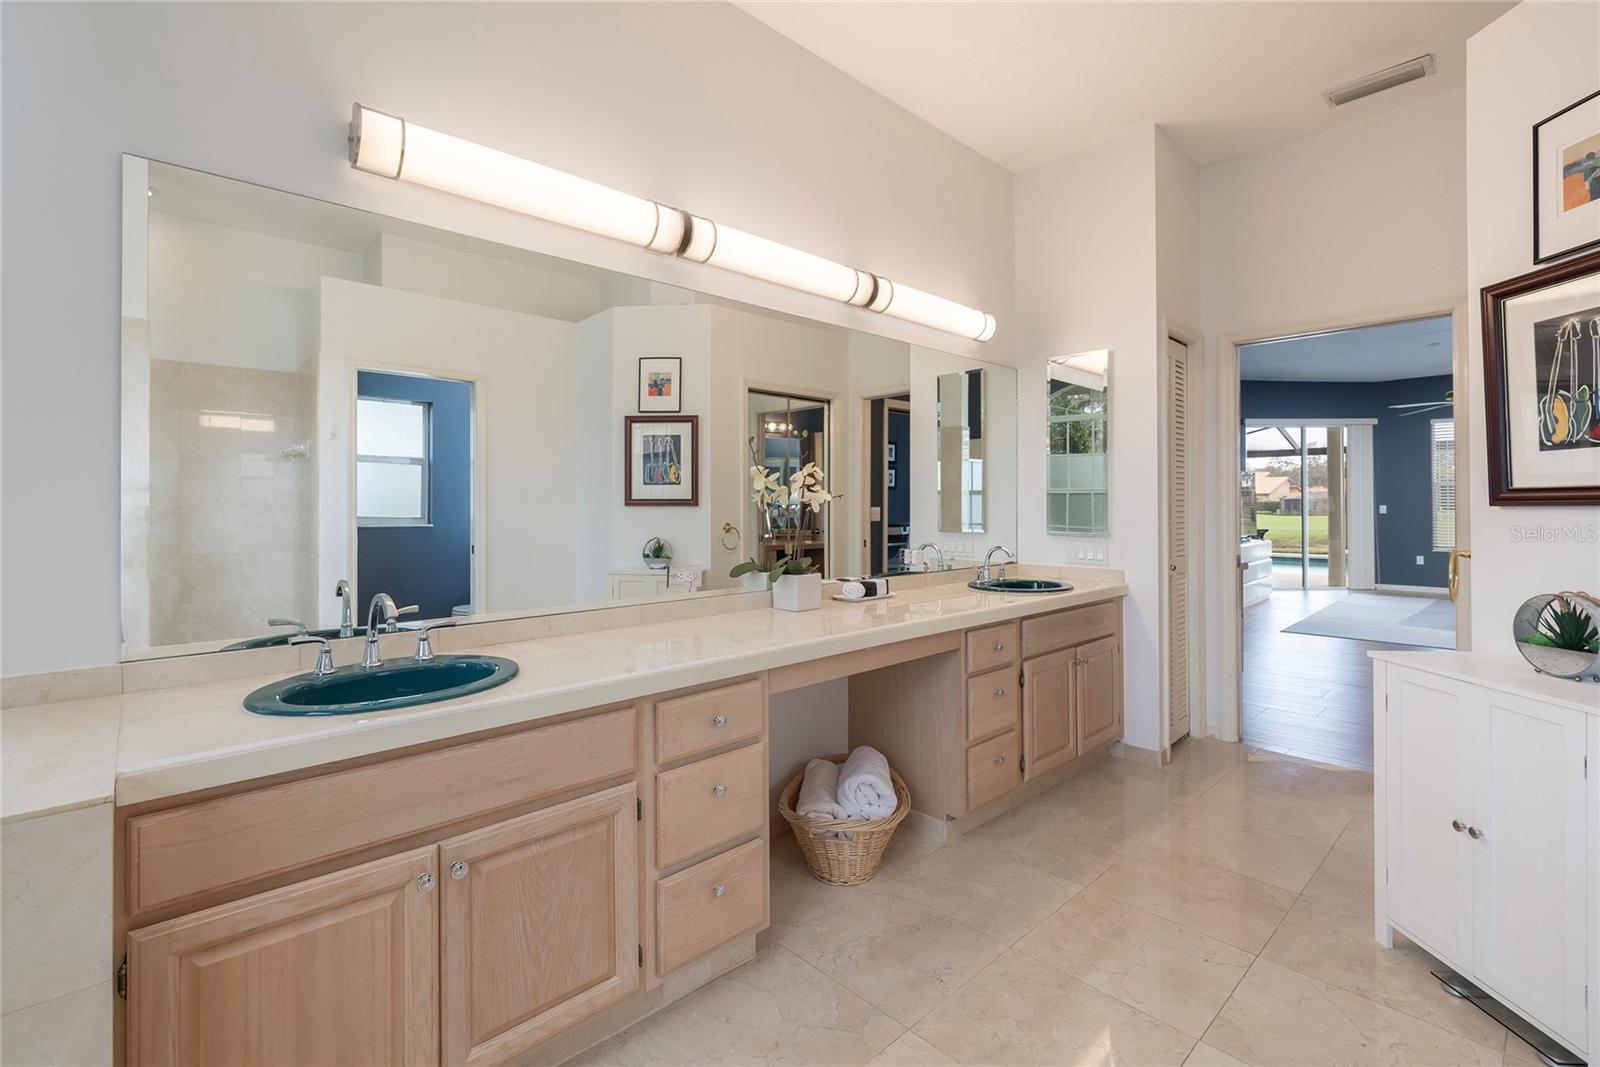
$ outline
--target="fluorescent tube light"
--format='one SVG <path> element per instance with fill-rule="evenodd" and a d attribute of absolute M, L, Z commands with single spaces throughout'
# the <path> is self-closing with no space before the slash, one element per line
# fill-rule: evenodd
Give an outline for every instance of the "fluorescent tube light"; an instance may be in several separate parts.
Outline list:
<path fill-rule="evenodd" d="M 353 168 L 397 180 L 406 180 L 659 252 L 725 269 L 979 341 L 991 339 L 997 327 L 993 315 L 905 286 L 898 286 L 886 278 L 696 216 L 371 109 L 356 103 L 349 132 L 349 157 Z"/>

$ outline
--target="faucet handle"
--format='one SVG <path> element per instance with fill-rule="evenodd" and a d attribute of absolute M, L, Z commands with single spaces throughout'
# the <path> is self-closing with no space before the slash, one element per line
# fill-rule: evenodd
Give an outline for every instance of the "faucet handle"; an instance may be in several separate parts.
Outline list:
<path fill-rule="evenodd" d="M 296 627 L 297 631 L 297 636 L 306 634 L 307 629 L 304 623 L 300 620 L 292 618 L 282 617 L 272 617 L 267 620 L 267 625 L 271 627 L 290 626 Z"/>
<path fill-rule="evenodd" d="M 415 662 L 421 663 L 431 661 L 436 657 L 432 649 L 429 635 L 432 630 L 440 628 L 453 627 L 459 624 L 460 619 L 453 617 L 419 624 L 407 628 L 418 632 L 418 643 L 416 652 L 413 658 Z"/>
<path fill-rule="evenodd" d="M 419 611 L 419 605 L 414 604 L 408 606 L 396 608 L 392 616 L 386 620 L 385 629 L 389 632 L 397 632 L 399 628 L 397 620 L 402 616 L 417 614 Z"/>
<path fill-rule="evenodd" d="M 330 674 L 335 670 L 330 641 L 325 637 L 303 633 L 290 637 L 289 645 L 296 645 L 316 643 L 321 646 L 315 666 L 312 672 L 314 676 L 320 677 Z"/>

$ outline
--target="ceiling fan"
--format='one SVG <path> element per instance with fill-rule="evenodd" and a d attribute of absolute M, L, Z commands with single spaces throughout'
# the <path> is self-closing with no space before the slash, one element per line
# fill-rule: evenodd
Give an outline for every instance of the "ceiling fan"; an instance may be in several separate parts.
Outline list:
<path fill-rule="evenodd" d="M 1401 410 L 1400 418 L 1443 408 L 1453 408 L 1453 390 L 1447 390 L 1442 401 L 1431 401 L 1389 405 L 1390 410 Z"/>

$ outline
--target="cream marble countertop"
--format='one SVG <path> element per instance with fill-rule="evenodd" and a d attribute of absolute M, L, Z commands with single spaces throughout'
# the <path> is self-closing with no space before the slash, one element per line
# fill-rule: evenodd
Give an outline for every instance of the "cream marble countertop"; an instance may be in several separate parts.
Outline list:
<path fill-rule="evenodd" d="M 7 821 L 103 802 L 137 803 L 491 729 L 891 643 L 1123 597 L 1126 583 L 1073 576 L 1074 591 L 1056 594 L 994 594 L 952 584 L 898 590 L 895 598 L 857 603 L 826 601 L 817 611 L 792 613 L 763 608 L 478 647 L 450 648 L 450 652 L 485 652 L 513 659 L 521 666 L 518 676 L 503 686 L 453 701 L 375 714 L 312 718 L 258 716 L 242 710 L 242 697 L 281 673 L 4 711 L 3 780 L 0 790 L 0 817 Z"/>
<path fill-rule="evenodd" d="M 1437 674 L 1504 692 L 1531 696 L 1539 700 L 1600 717 L 1600 685 L 1538 674 L 1521 656 L 1475 651 L 1431 650 L 1406 651 L 1394 650 L 1372 650 L 1367 653 L 1372 659 Z"/>

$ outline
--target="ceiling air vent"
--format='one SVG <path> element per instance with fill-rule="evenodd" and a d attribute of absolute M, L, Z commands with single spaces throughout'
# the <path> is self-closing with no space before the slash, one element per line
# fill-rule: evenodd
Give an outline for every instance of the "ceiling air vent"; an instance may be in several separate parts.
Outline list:
<path fill-rule="evenodd" d="M 1356 79 L 1328 90 L 1324 94 L 1330 107 L 1337 107 L 1354 101 L 1433 74 L 1436 69 L 1433 54 L 1427 54 Z"/>

